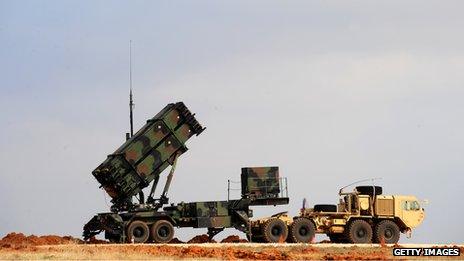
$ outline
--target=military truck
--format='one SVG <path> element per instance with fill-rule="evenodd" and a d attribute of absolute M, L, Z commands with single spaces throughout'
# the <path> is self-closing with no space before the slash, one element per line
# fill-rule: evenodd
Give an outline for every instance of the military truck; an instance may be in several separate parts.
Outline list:
<path fill-rule="evenodd" d="M 412 230 L 421 224 L 425 216 L 424 210 L 415 196 L 393 195 L 382 195 L 382 187 L 378 186 L 358 186 L 351 192 L 343 192 L 342 188 L 339 193 L 340 198 L 338 205 L 332 205 L 320 204 L 316 205 L 312 208 L 302 208 L 298 216 L 291 219 L 286 215 L 281 215 L 280 219 L 288 225 L 288 234 L 287 241 L 291 242 L 308 243 L 314 239 L 316 233 L 326 234 L 332 242 L 339 243 L 397 243 L 400 237 L 400 233 L 406 233 L 409 237 Z"/>
<path fill-rule="evenodd" d="M 205 130 L 182 102 L 169 104 L 151 119 L 92 172 L 93 175 L 112 199 L 111 212 L 97 214 L 85 225 L 83 234 L 85 241 L 104 231 L 106 239 L 112 242 L 130 242 L 143 243 L 147 242 L 164 243 L 168 242 L 174 237 L 174 227 L 207 228 L 210 239 L 225 228 L 233 227 L 250 235 L 251 219 L 253 213 L 250 207 L 254 206 L 283 205 L 289 202 L 286 179 L 280 178 L 278 167 L 248 167 L 242 168 L 241 179 L 241 198 L 218 201 L 196 202 L 173 204 L 166 206 L 169 202 L 167 195 L 174 173 L 178 158 L 187 151 L 186 143 L 192 136 L 201 134 Z M 155 198 L 154 194 L 162 172 L 171 166 L 164 188 L 159 198 Z M 143 190 L 153 183 L 146 201 Z M 134 198 L 139 201 L 134 202 Z"/>

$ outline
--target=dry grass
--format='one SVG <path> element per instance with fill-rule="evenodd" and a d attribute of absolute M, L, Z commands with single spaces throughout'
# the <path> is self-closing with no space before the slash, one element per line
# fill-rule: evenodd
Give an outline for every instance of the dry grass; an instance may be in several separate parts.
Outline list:
<path fill-rule="evenodd" d="M 392 256 L 391 247 L 383 246 L 368 247 L 348 246 L 326 246 L 329 244 L 313 245 L 300 245 L 278 244 L 271 245 L 255 244 L 225 244 L 161 245 L 147 244 L 143 245 L 137 244 L 116 245 L 110 244 L 103 245 L 85 244 L 78 244 L 72 243 L 64 245 L 36 246 L 31 246 L 0 248 L 0 259 L 59 259 L 74 260 L 81 259 L 103 260 L 152 259 L 166 260 L 189 259 L 196 260 L 201 259 L 226 260 L 237 259 L 278 260 L 376 260 L 396 259 Z"/>

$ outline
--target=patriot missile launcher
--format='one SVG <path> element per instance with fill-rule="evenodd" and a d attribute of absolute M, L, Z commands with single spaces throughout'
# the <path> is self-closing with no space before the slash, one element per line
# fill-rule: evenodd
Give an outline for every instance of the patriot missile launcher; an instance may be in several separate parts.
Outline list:
<path fill-rule="evenodd" d="M 189 110 L 182 102 L 169 104 L 151 119 L 136 133 L 131 137 L 92 172 L 93 175 L 112 199 L 111 212 L 97 214 L 85 225 L 83 234 L 85 241 L 104 231 L 106 239 L 117 243 L 132 242 L 143 243 L 147 242 L 164 243 L 168 242 L 174 237 L 174 227 L 207 228 L 210 239 L 225 228 L 233 227 L 250 235 L 253 221 L 250 219 L 253 214 L 249 206 L 283 205 L 289 202 L 286 183 L 286 179 L 280 178 L 278 167 L 258 167 L 242 168 L 241 179 L 241 198 L 216 201 L 182 203 L 165 206 L 168 202 L 167 193 L 173 177 L 177 160 L 187 149 L 185 143 L 194 135 L 199 135 L 204 129 Z M 154 199 L 154 193 L 162 172 L 166 169 L 171 166 L 164 189 L 159 198 Z M 145 202 L 143 190 L 153 182 L 148 198 Z M 133 198 L 138 196 L 138 202 L 133 202 Z"/>

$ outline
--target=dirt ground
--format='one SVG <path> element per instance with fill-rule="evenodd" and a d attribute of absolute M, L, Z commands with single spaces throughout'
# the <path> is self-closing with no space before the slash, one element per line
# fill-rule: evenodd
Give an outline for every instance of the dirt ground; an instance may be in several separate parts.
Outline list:
<path fill-rule="evenodd" d="M 235 259 L 252 260 L 377 260 L 396 259 L 392 254 L 392 247 L 384 245 L 361 246 L 333 244 L 329 243 L 315 244 L 266 244 L 246 243 L 237 236 L 229 236 L 220 243 L 211 243 L 202 235 L 193 238 L 187 243 L 176 242 L 175 244 L 109 244 L 105 241 L 95 241 L 91 244 L 69 236 L 62 237 L 54 235 L 40 236 L 26 236 L 20 233 L 11 233 L 0 240 L 0 259 L 105 259 L 201 259 L 230 260 Z M 464 250 L 461 245 L 461 254 Z"/>

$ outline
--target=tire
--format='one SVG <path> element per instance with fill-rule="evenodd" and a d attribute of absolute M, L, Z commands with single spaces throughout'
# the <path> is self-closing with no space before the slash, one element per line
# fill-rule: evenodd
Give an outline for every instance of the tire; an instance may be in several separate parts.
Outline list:
<path fill-rule="evenodd" d="M 383 191 L 382 192 L 382 187 L 378 186 L 357 186 L 356 189 L 359 193 L 359 194 L 364 195 L 371 195 L 371 197 L 374 193 L 374 189 L 375 191 L 375 195 L 381 195 Z"/>
<path fill-rule="evenodd" d="M 350 222 L 348 228 L 345 233 L 345 236 L 349 243 L 371 243 L 372 241 L 373 233 L 372 228 L 369 223 L 363 220 L 360 219 Z"/>
<path fill-rule="evenodd" d="M 174 228 L 172 224 L 168 221 L 164 220 L 158 220 L 151 226 L 150 233 L 151 239 L 152 239 L 154 243 L 168 243 L 173 239 L 174 235 Z"/>
<path fill-rule="evenodd" d="M 337 207 L 336 205 L 326 204 L 316 204 L 318 205 L 314 205 L 314 211 L 317 212 L 337 212 Z"/>
<path fill-rule="evenodd" d="M 285 242 L 287 238 L 288 234 L 288 228 L 286 224 L 281 220 L 276 218 L 272 218 L 265 222 L 265 223 L 262 228 L 263 240 L 267 243 L 272 243 Z"/>
<path fill-rule="evenodd" d="M 293 243 L 311 243 L 315 236 L 315 226 L 313 222 L 306 218 L 298 218 L 291 224 L 289 234 L 289 241 Z"/>
<path fill-rule="evenodd" d="M 390 220 L 384 220 L 380 222 L 375 226 L 374 235 L 373 241 L 376 243 L 381 243 L 394 244 L 398 242 L 400 238 L 400 230 L 397 224 Z"/>
<path fill-rule="evenodd" d="M 132 221 L 129 225 L 127 229 L 127 234 L 128 242 L 131 243 L 131 242 L 138 243 L 144 243 L 148 240 L 149 236 L 149 229 L 146 223 L 142 221 L 136 220 L 137 221 Z"/>

